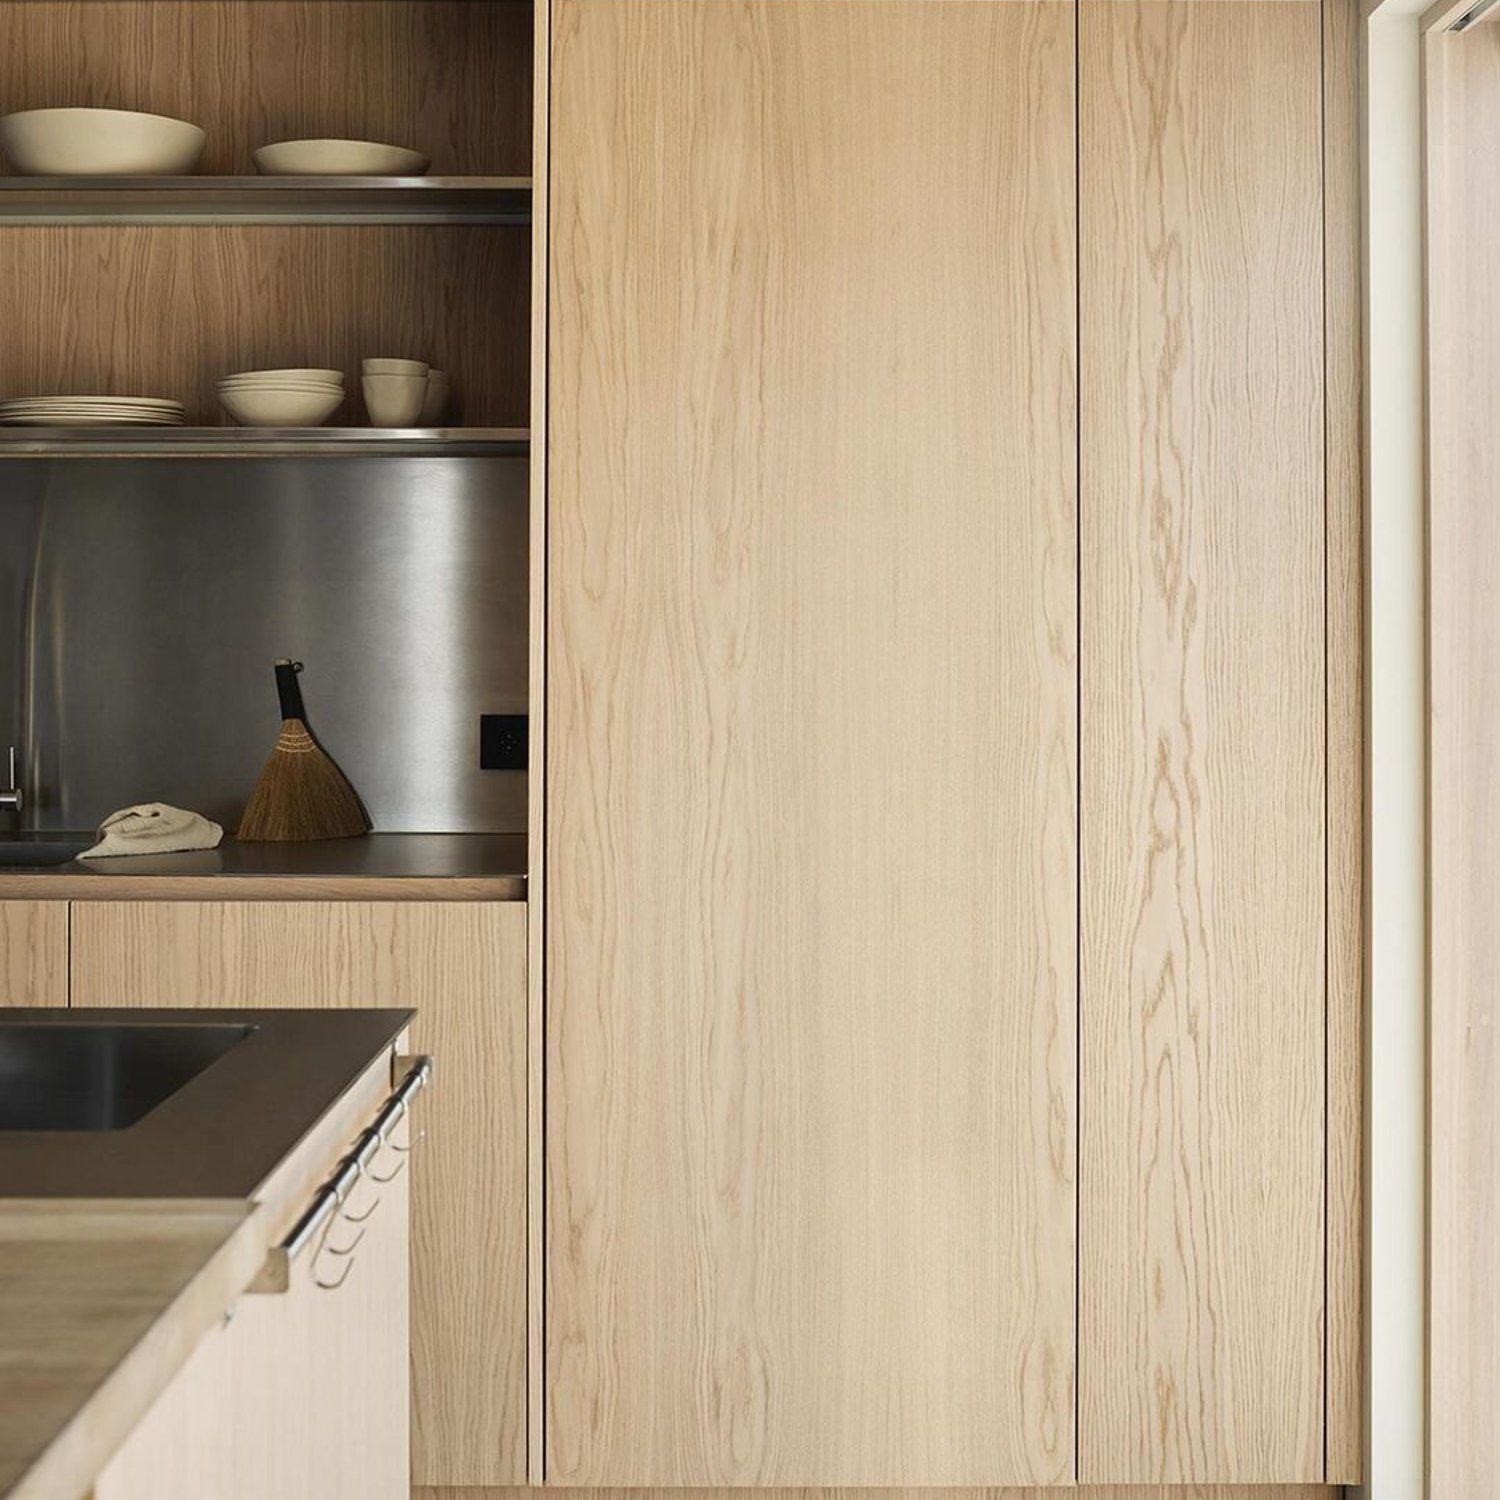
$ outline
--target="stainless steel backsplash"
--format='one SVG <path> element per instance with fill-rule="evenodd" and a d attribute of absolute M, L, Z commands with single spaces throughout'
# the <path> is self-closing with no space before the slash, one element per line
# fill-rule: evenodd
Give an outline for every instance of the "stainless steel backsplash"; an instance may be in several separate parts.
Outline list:
<path fill-rule="evenodd" d="M 233 829 L 280 723 L 271 667 L 278 655 L 306 662 L 302 683 L 311 725 L 359 790 L 379 831 L 518 832 L 525 828 L 525 774 L 478 769 L 479 715 L 527 711 L 527 464 L 525 458 L 350 458 L 332 459 L 2 460 L 0 472 L 0 781 L 6 745 L 19 745 L 28 829 L 87 829 L 113 808 L 158 799 L 206 813 Z"/>

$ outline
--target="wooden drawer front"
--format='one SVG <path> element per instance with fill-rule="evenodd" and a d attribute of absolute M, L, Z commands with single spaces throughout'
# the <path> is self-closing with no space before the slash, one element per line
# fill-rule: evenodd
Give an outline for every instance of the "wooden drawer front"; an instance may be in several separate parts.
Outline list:
<path fill-rule="evenodd" d="M 0 901 L 0 1006 L 66 1006 L 68 1002 L 68 904 L 61 901 Z"/>

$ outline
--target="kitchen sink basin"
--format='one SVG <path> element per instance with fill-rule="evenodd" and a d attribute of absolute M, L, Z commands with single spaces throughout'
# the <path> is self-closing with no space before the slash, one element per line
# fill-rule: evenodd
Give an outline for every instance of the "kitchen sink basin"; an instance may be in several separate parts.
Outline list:
<path fill-rule="evenodd" d="M 88 1024 L 0 1023 L 0 1131 L 115 1131 L 134 1124 L 225 1055 L 256 1028 L 237 1024 Z"/>
<path fill-rule="evenodd" d="M 71 861 L 95 843 L 95 839 L 88 838 L 22 837 L 0 837 L 0 868 L 33 868 L 59 865 Z"/>

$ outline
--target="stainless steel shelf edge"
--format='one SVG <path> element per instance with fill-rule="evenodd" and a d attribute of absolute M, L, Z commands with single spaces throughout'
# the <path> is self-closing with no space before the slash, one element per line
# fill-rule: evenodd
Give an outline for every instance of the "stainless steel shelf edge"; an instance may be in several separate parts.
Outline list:
<path fill-rule="evenodd" d="M 531 179 L 526 177 L 17 177 L 0 177 L 0 223 L 12 225 L 160 223 L 183 224 L 256 223 L 274 224 L 401 223 L 527 225 L 531 218 Z"/>
<path fill-rule="evenodd" d="M 239 458 L 374 455 L 447 457 L 460 456 L 523 456 L 529 452 L 530 434 L 525 428 L 447 428 L 437 429 L 162 427 L 81 428 L 0 426 L 0 458 L 70 457 L 155 458 L 219 456 Z"/>

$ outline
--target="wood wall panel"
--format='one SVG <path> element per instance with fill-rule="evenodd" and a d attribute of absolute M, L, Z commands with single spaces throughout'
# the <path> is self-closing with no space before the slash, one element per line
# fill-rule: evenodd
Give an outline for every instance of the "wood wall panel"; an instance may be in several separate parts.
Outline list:
<path fill-rule="evenodd" d="M 1323 6 L 1326 380 L 1328 933 L 1327 980 L 1327 1364 L 1326 1481 L 1352 1486 L 1363 1474 L 1363 1247 L 1365 935 L 1365 830 L 1364 531 L 1359 78 L 1360 0 L 1326 0 Z"/>
<path fill-rule="evenodd" d="M 1341 1490 L 1320 1486 L 1151 1486 L 1087 1486 L 1059 1488 L 924 1489 L 920 1488 L 880 1489 L 853 1488 L 745 1489 L 662 1488 L 634 1490 L 547 1488 L 561 1500 L 1060 1500 L 1060 1496 L 1070 1500 L 1339 1500 Z M 535 1493 L 523 1488 L 441 1489 L 416 1488 L 412 1500 L 527 1500 Z"/>
<path fill-rule="evenodd" d="M 1500 1461 L 1500 1428 L 1495 1419 L 1500 1382 L 1500 1072 L 1496 976 L 1500 969 L 1500 804 L 1496 797 L 1496 761 L 1500 748 L 1500 620 L 1495 611 L 1495 558 L 1500 555 L 1500 446 L 1493 419 L 1500 396 L 1500 298 L 1493 272 L 1500 245 L 1500 162 L 1493 147 L 1500 129 L 1500 27 L 1485 23 L 1457 35 L 1429 32 L 1425 35 L 1429 444 L 1428 537 L 1428 817 L 1430 898 L 1428 1208 L 1428 1493 L 1435 1498 L 1492 1494 Z"/>
<path fill-rule="evenodd" d="M 536 1486 L 543 1482 L 544 1326 L 545 1245 L 544 1240 L 544 1040 L 546 783 L 547 463 L 540 457 L 530 464 L 528 609 L 529 613 L 529 748 L 527 781 L 528 963 L 528 1284 L 527 1425 L 528 1481 Z M 535 15 L 532 247 L 530 427 L 539 434 L 547 433 L 548 388 L 547 314 L 550 261 L 548 252 L 550 151 L 551 0 L 538 0 Z"/>
<path fill-rule="evenodd" d="M 530 172 L 532 6 L 503 0 L 113 0 L 8 0 L 0 9 L 0 96 L 6 111 L 67 105 L 141 110 L 189 120 L 208 132 L 201 172 L 253 174 L 251 150 L 270 141 L 326 136 L 371 139 L 410 146 L 432 156 L 434 173 L 524 176 Z"/>
<path fill-rule="evenodd" d="M 472 1484 L 525 1482 L 526 1219 L 525 974 L 526 912 L 523 903 L 79 902 L 74 905 L 73 987 L 76 1005 L 165 1006 L 413 1006 L 419 1010 L 410 1032 L 412 1048 L 436 1058 L 436 1085 L 422 1107 L 427 1138 L 413 1159 L 412 1300 L 413 1479 L 419 1483 Z"/>
<path fill-rule="evenodd" d="M 0 1006 L 67 1006 L 69 998 L 68 977 L 68 904 L 63 901 L 26 901 L 0 900 Z"/>
<path fill-rule="evenodd" d="M 1069 1482 L 1074 1462 L 1075 724 L 1074 15 L 1072 5 L 565 0 L 553 10 L 549 483 L 546 1478 L 552 1483 L 672 1484 Z"/>
<path fill-rule="evenodd" d="M 143 394 L 183 400 L 193 421 L 227 423 L 214 394 L 223 374 L 256 368 L 313 366 L 344 369 L 351 397 L 333 424 L 363 425 L 367 420 L 359 394 L 359 360 L 367 356 L 416 357 L 451 372 L 455 385 L 453 425 L 529 425 L 529 245 L 526 230 L 443 226 L 135 226 L 3 228 L 6 275 L 0 279 L 0 397 L 40 394 Z"/>
<path fill-rule="evenodd" d="M 1080 1479 L 1086 1482 L 1316 1482 L 1324 1477 L 1325 951 L 1325 580 L 1321 9 L 1309 4 L 1083 0 L 1080 8 L 1082 881 L 1080 1263 Z"/>

